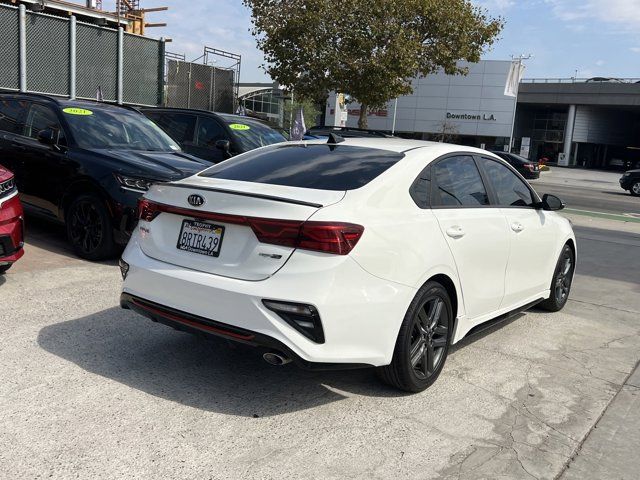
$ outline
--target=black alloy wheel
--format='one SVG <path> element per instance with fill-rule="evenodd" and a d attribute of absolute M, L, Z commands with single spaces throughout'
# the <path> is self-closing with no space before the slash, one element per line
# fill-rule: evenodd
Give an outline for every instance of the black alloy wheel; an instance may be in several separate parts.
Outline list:
<path fill-rule="evenodd" d="M 69 240 L 78 256 L 90 260 L 103 260 L 113 255 L 114 249 L 113 234 L 111 220 L 107 209 L 102 200 L 94 195 L 80 195 L 69 206 L 66 217 L 67 235 Z"/>
<path fill-rule="evenodd" d="M 451 303 L 446 290 L 438 282 L 428 282 L 418 293 L 414 299 L 405 317 L 397 340 L 392 363 L 378 369 L 379 376 L 387 383 L 400 389 L 411 392 L 419 392 L 429 387 L 438 377 L 444 365 L 448 352 L 451 336 L 453 317 Z"/>
<path fill-rule="evenodd" d="M 565 305 L 569 297 L 575 269 L 575 256 L 572 249 L 569 245 L 565 245 L 558 261 L 554 274 L 550 290 L 550 297 L 539 305 L 544 309 L 553 312 L 561 310 Z"/>

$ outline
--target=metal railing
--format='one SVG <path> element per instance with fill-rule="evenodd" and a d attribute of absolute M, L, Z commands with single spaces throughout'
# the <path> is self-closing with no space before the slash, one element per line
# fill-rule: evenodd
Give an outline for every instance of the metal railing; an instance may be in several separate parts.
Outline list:
<path fill-rule="evenodd" d="M 640 83 L 640 78 L 613 78 L 615 77 L 607 78 L 603 77 L 581 78 L 569 77 L 571 78 L 526 78 L 521 80 L 521 83 L 560 83 L 564 84 L 573 83 L 606 83 L 627 84 Z"/>

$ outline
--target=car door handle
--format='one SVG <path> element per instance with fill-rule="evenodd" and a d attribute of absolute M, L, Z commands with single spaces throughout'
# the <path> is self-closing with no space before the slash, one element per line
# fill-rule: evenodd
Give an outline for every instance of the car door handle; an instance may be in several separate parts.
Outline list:
<path fill-rule="evenodd" d="M 446 233 L 449 237 L 457 239 L 458 238 L 462 238 L 465 234 L 464 230 L 459 226 L 453 226 L 446 230 Z"/>
<path fill-rule="evenodd" d="M 517 222 L 516 222 L 511 224 L 511 228 L 514 232 L 518 233 L 523 231 L 524 229 L 524 227 L 521 223 Z"/>

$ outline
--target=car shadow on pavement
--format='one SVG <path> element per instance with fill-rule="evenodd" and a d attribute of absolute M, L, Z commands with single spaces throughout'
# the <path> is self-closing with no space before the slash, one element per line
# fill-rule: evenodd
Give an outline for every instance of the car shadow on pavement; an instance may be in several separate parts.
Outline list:
<path fill-rule="evenodd" d="M 379 382 L 372 369 L 318 372 L 303 371 L 292 364 L 280 367 L 271 366 L 263 361 L 259 351 L 247 346 L 229 343 L 223 340 L 207 340 L 154 323 L 131 312 L 114 307 L 85 317 L 48 326 L 40 330 L 37 343 L 45 350 L 74 364 L 85 370 L 162 398 L 199 409 L 240 416 L 271 416 L 312 408 L 341 400 L 352 394 L 379 397 L 393 397 L 406 395 Z"/>

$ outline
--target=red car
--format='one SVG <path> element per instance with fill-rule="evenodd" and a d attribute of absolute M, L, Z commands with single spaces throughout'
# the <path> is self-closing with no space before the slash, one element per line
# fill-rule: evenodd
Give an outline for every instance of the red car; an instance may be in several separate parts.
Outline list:
<path fill-rule="evenodd" d="M 18 196 L 13 174 L 0 165 L 0 275 L 5 273 L 23 254 L 24 227 L 23 210 Z"/>

